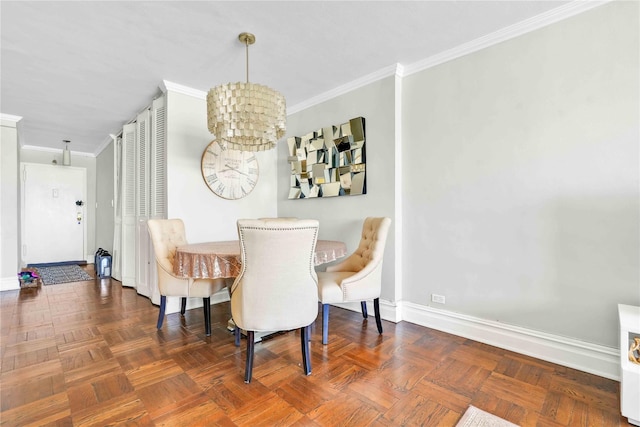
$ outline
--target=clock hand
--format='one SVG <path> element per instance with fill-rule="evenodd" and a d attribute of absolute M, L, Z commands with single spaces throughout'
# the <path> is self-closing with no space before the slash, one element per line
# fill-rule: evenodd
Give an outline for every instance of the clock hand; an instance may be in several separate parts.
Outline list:
<path fill-rule="evenodd" d="M 228 170 L 232 170 L 246 176 L 250 176 L 248 174 L 242 171 L 237 168 L 235 168 L 230 165 L 226 164 L 225 166 L 229 168 Z"/>

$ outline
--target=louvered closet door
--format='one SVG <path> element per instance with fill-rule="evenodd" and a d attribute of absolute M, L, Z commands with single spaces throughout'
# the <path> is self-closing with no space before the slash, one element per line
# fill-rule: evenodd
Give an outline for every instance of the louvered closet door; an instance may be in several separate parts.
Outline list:
<path fill-rule="evenodd" d="M 113 143 L 114 151 L 114 236 L 112 254 L 112 269 L 111 276 L 117 280 L 122 281 L 121 269 L 122 239 L 122 181 L 123 177 L 122 160 L 123 155 L 122 148 L 122 138 L 116 138 Z"/>
<path fill-rule="evenodd" d="M 149 218 L 149 202 L 150 184 L 149 175 L 150 159 L 149 161 L 151 135 L 150 134 L 150 111 L 146 110 L 138 115 L 136 125 L 136 288 L 138 293 L 148 297 L 152 296 L 149 284 L 150 254 L 151 244 L 147 226 L 147 222 Z"/>
<path fill-rule="evenodd" d="M 162 97 L 155 100 L 152 105 L 151 114 L 150 186 L 150 218 L 155 219 L 167 219 L 166 176 L 166 113 L 165 98 Z M 155 267 L 155 262 L 153 249 L 151 246 L 150 251 L 150 259 L 149 280 L 151 295 L 151 301 L 155 304 L 160 304 L 160 296 L 157 284 L 157 270 Z"/>
<path fill-rule="evenodd" d="M 130 287 L 136 287 L 136 212 L 135 208 L 136 204 L 135 194 L 136 178 L 136 157 L 135 153 L 136 149 L 136 123 L 123 126 L 122 147 L 122 207 L 122 218 L 121 265 L 122 285 Z"/>

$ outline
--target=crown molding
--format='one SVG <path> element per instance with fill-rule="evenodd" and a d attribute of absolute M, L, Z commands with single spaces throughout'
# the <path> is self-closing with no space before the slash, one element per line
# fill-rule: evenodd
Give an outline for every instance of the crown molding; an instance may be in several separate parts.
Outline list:
<path fill-rule="evenodd" d="M 95 157 L 97 157 L 108 147 L 110 143 L 114 141 L 115 138 L 110 135 L 104 139 L 97 148 L 94 154 Z"/>
<path fill-rule="evenodd" d="M 408 65 L 397 64 L 383 69 L 338 87 L 307 100 L 287 108 L 287 114 L 293 114 L 341 95 L 394 74 L 401 78 L 472 53 L 544 27 L 587 11 L 614 0 L 575 0 L 536 16 L 486 35 L 443 52 Z"/>
<path fill-rule="evenodd" d="M 397 75 L 403 76 L 403 66 L 400 64 L 394 64 L 369 74 L 345 84 L 318 95 L 307 100 L 287 108 L 287 114 L 293 114 L 336 97 L 390 76 Z"/>
<path fill-rule="evenodd" d="M 582 13 L 612 1 L 613 0 L 575 0 L 571 2 L 553 9 L 541 14 L 486 35 L 443 52 L 406 66 L 406 71 L 405 75 L 410 75 L 478 51 L 497 44 L 531 32 Z"/>
<path fill-rule="evenodd" d="M 201 99 L 206 100 L 207 92 L 202 91 L 195 89 L 182 85 L 165 80 L 163 80 L 159 87 L 162 92 L 165 93 L 168 91 L 179 93 Z"/>
<path fill-rule="evenodd" d="M 0 120 L 4 121 L 8 121 L 16 123 L 20 121 L 24 117 L 19 116 L 1 113 L 0 114 Z"/>
<path fill-rule="evenodd" d="M 287 107 L 287 115 L 293 114 L 370 84 L 380 80 L 394 75 L 401 78 L 467 55 L 536 30 L 574 16 L 610 2 L 614 0 L 575 0 L 536 16 L 486 35 L 443 52 L 408 65 L 394 64 L 337 87 L 294 105 Z M 183 94 L 205 100 L 208 93 L 165 80 L 164 79 L 159 87 L 163 93 L 170 91 Z"/>

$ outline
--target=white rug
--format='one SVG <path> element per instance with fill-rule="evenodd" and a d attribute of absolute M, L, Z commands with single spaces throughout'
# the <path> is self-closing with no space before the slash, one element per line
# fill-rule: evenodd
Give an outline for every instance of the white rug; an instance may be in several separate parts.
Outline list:
<path fill-rule="evenodd" d="M 470 405 L 457 424 L 456 427 L 518 427 L 517 425 Z"/>

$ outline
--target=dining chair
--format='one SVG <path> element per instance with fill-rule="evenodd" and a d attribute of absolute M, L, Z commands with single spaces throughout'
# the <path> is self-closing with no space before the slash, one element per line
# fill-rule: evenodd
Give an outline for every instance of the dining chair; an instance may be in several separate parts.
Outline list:
<path fill-rule="evenodd" d="M 378 333 L 383 334 L 379 305 L 379 299 L 381 292 L 382 270 L 384 250 L 389 229 L 392 219 L 385 217 L 367 217 L 363 223 L 361 239 L 358 248 L 344 260 L 334 265 L 328 266 L 325 272 L 318 272 L 318 298 L 322 304 L 322 344 L 328 344 L 329 304 L 360 301 L 362 312 L 364 318 L 368 318 L 366 301 L 373 298 L 375 316 Z"/>
<path fill-rule="evenodd" d="M 181 297 L 181 314 L 184 315 L 186 310 L 186 299 L 190 297 L 202 298 L 206 336 L 211 336 L 210 296 L 231 284 L 233 279 L 215 279 L 185 278 L 177 276 L 173 273 L 173 269 L 176 247 L 187 244 L 184 222 L 180 219 L 150 219 L 147 223 L 154 249 L 157 271 L 158 288 L 161 296 L 160 303 L 160 310 L 156 328 L 161 329 L 164 319 L 167 297 Z"/>
<path fill-rule="evenodd" d="M 255 332 L 288 331 L 300 328 L 303 369 L 306 375 L 311 374 L 311 364 L 309 342 L 310 326 L 317 317 L 318 311 L 317 288 L 317 277 L 314 266 L 314 254 L 319 225 L 318 220 L 273 218 L 275 219 L 241 219 L 237 221 L 238 234 L 240 243 L 242 268 L 231 288 L 231 313 L 236 326 L 236 343 L 239 345 L 240 329 L 246 332 L 247 350 L 244 382 L 250 383 L 252 376 L 255 341 Z"/>

